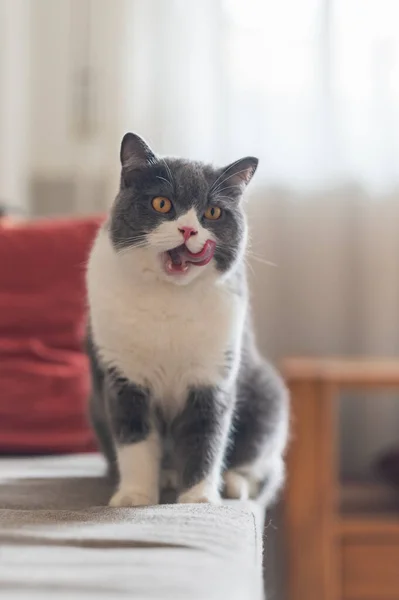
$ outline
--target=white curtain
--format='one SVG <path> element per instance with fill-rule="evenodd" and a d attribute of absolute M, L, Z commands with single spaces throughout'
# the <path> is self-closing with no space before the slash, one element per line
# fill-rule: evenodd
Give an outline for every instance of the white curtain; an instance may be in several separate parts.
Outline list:
<path fill-rule="evenodd" d="M 103 207 L 117 185 L 119 138 L 129 129 L 143 134 L 158 152 L 192 157 L 224 164 L 247 154 L 260 156 L 259 171 L 251 184 L 248 205 L 252 233 L 251 278 L 259 341 L 264 352 L 277 360 L 287 354 L 399 356 L 399 163 L 399 0 L 117 0 L 0 0 L 0 122 L 0 192 L 10 204 L 22 202 L 29 180 L 39 180 L 39 199 L 49 198 L 42 212 L 92 211 Z M 396 397 L 345 401 L 343 425 L 344 451 L 347 471 L 366 469 L 375 450 L 399 438 L 399 411 Z M 353 431 L 357 431 L 357 444 L 353 444 Z"/>
<path fill-rule="evenodd" d="M 126 22 L 126 126 L 144 134 L 158 151 L 225 163 L 249 153 L 259 156 L 260 162 L 248 207 L 252 228 L 251 281 L 260 343 L 264 351 L 277 359 L 287 354 L 397 356 L 399 352 L 399 59 L 399 0 L 167 0 L 130 0 Z M 375 453 L 393 441 L 399 442 L 399 402 L 396 397 L 377 396 L 348 399 L 344 402 L 342 430 L 345 472 L 366 471 Z M 276 263 L 276 267 L 265 265 L 261 260 Z"/>
<path fill-rule="evenodd" d="M 131 18 L 127 19 L 130 46 L 127 50 L 127 76 L 131 91 L 127 98 L 132 122 L 166 150 L 222 160 L 247 152 L 257 154 L 261 158 L 260 176 L 265 182 L 303 189 L 353 182 L 378 190 L 385 190 L 397 184 L 399 173 L 399 3 L 394 0 L 238 0 L 130 0 Z"/>
<path fill-rule="evenodd" d="M 0 0 L 0 202 L 17 210 L 23 207 L 27 200 L 27 177 L 28 163 L 27 156 L 28 152 L 26 140 L 28 121 L 27 113 L 28 106 L 29 44 L 30 40 L 29 19 L 29 7 L 24 0 Z"/>

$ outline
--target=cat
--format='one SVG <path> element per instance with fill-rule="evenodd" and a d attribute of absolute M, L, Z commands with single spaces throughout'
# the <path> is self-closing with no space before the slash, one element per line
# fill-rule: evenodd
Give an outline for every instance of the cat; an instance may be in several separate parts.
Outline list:
<path fill-rule="evenodd" d="M 118 485 L 110 503 L 114 507 L 158 504 L 162 487 L 175 487 L 179 503 L 219 502 L 222 492 L 226 497 L 240 499 L 257 498 L 268 504 L 274 499 L 284 479 L 284 454 L 288 431 L 289 403 L 287 391 L 279 375 L 257 352 L 250 312 L 244 258 L 247 239 L 247 224 L 243 206 L 243 194 L 257 167 L 258 159 L 251 157 L 243 158 L 222 169 L 189 160 L 157 157 L 141 137 L 128 132 L 122 139 L 120 188 L 107 221 L 100 229 L 90 255 L 87 272 L 89 315 L 88 348 L 92 377 L 91 420 L 111 471 L 117 471 Z"/>

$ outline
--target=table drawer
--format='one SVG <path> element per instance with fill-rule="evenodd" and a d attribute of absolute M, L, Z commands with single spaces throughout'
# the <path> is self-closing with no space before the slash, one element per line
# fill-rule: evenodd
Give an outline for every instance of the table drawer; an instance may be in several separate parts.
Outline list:
<path fill-rule="evenodd" d="M 357 539 L 343 540 L 342 549 L 342 588 L 344 600 L 399 600 L 399 538 L 395 536 L 387 540 Z"/>

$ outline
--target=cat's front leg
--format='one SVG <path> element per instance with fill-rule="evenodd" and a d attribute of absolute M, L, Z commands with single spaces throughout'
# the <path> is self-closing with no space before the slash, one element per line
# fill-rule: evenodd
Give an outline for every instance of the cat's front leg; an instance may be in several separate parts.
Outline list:
<path fill-rule="evenodd" d="M 119 488 L 109 502 L 111 507 L 123 507 L 149 505 L 157 504 L 159 499 L 160 442 L 159 435 L 152 422 L 151 416 L 150 393 L 148 389 L 139 386 L 111 372 L 107 381 L 107 395 L 109 415 L 116 448 L 119 477 Z"/>
<path fill-rule="evenodd" d="M 229 405 L 229 398 L 227 393 L 215 387 L 208 386 L 190 389 L 185 407 L 175 422 L 173 428 L 173 433 L 180 486 L 179 503 L 220 502 L 220 492 L 222 465 L 231 422 L 232 406 Z"/>

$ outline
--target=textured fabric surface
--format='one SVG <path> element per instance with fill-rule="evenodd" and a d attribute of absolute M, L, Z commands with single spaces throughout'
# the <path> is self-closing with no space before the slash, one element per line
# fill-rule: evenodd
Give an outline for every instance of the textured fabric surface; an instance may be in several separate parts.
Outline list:
<path fill-rule="evenodd" d="M 0 452 L 79 452 L 93 447 L 93 438 L 86 419 L 86 406 L 89 389 L 87 358 L 82 351 L 85 322 L 85 296 L 84 273 L 89 249 L 101 218 L 41 221 L 0 230 Z"/>
<path fill-rule="evenodd" d="M 105 506 L 110 493 L 110 486 L 101 476 L 105 466 L 96 454 L 64 457 L 0 460 L 0 589 L 2 598 L 34 599 L 39 598 L 95 598 L 110 599 L 124 597 L 146 600 L 259 600 L 262 596 L 262 512 L 255 505 L 232 503 L 216 507 L 208 505 L 171 505 L 134 509 L 111 509 Z"/>

